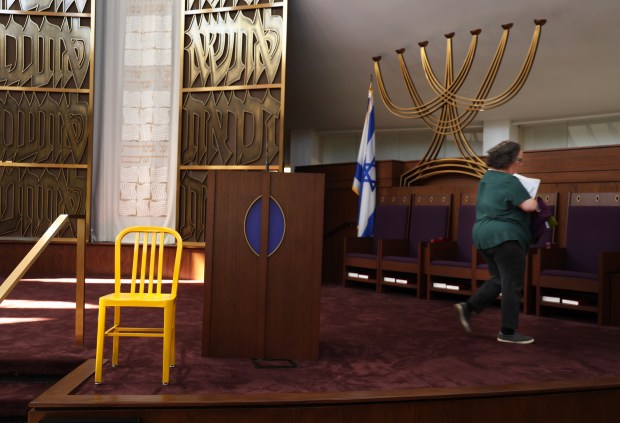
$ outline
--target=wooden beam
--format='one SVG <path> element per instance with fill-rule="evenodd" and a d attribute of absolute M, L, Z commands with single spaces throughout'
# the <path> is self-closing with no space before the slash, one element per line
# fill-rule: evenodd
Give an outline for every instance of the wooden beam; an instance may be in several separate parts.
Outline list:
<path fill-rule="evenodd" d="M 36 260 L 42 253 L 47 245 L 51 242 L 56 233 L 68 223 L 68 214 L 61 214 L 48 229 L 44 234 L 35 244 L 27 254 L 0 286 L 0 303 L 4 300 Z"/>
<path fill-rule="evenodd" d="M 75 346 L 84 347 L 84 334 L 85 312 L 85 249 L 86 231 L 85 216 L 73 216 L 77 218 L 77 231 L 76 254 L 76 304 L 75 327 Z"/>

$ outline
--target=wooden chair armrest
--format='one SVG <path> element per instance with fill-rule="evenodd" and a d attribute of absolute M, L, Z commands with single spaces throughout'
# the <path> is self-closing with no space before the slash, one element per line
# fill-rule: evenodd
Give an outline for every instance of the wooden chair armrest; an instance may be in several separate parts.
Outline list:
<path fill-rule="evenodd" d="M 620 252 L 602 252 L 600 255 L 600 263 L 599 267 L 601 271 L 600 273 L 603 274 L 616 273 L 620 273 Z"/>
<path fill-rule="evenodd" d="M 538 284 L 541 271 L 548 269 L 559 269 L 564 268 L 566 252 L 565 248 L 557 247 L 553 247 L 551 248 L 537 248 L 531 255 L 532 281 L 534 285 Z"/>
<path fill-rule="evenodd" d="M 540 270 L 551 269 L 559 269 L 565 267 L 565 262 L 566 252 L 565 248 L 559 247 L 553 247 L 551 248 L 541 248 L 537 251 L 537 255 L 540 260 Z"/>
<path fill-rule="evenodd" d="M 456 242 L 448 240 L 444 241 L 438 242 L 432 242 L 428 244 L 427 248 L 428 254 L 430 261 L 437 260 L 446 260 L 453 259 L 456 255 Z"/>
<path fill-rule="evenodd" d="M 345 254 L 353 252 L 362 253 L 369 253 L 369 254 L 373 252 L 373 238 L 345 238 L 344 247 L 344 252 Z"/>

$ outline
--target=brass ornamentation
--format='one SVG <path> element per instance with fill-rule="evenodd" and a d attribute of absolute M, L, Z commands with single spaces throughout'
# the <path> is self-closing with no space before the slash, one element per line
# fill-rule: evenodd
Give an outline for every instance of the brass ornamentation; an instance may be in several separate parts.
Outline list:
<path fill-rule="evenodd" d="M 90 195 L 93 77 L 92 73 L 93 53 L 93 36 L 91 25 L 94 21 L 94 0 L 0 0 L 0 237 L 40 237 L 60 214 L 84 215 L 88 224 L 90 213 L 89 199 Z M 75 238 L 77 233 L 76 222 L 72 221 L 69 227 L 60 236 Z"/>
<path fill-rule="evenodd" d="M 503 32 L 493 59 L 485 77 L 481 84 L 475 97 L 460 96 L 458 93 L 469 75 L 474 58 L 480 29 L 471 31 L 471 40 L 467 54 L 459 71 L 455 75 L 453 67 L 452 39 L 455 33 L 446 34 L 446 60 L 443 84 L 439 79 L 431 67 L 426 51 L 427 41 L 419 43 L 422 66 L 425 77 L 435 95 L 429 102 L 422 99 L 416 88 L 403 56 L 404 49 L 397 50 L 401 73 L 414 107 L 401 107 L 394 103 L 388 94 L 383 81 L 380 65 L 381 56 L 373 58 L 378 85 L 382 100 L 391 113 L 404 118 L 421 119 L 426 126 L 433 131 L 433 138 L 428 151 L 415 167 L 401 175 L 401 186 L 410 186 L 421 180 L 435 176 L 456 173 L 480 178 L 486 170 L 485 162 L 473 151 L 463 131 L 473 120 L 478 112 L 501 106 L 512 99 L 520 91 L 528 77 L 535 58 L 541 30 L 547 20 L 535 20 L 535 30 L 524 62 L 514 82 L 499 95 L 488 97 L 500 67 L 512 24 L 502 25 Z M 447 136 L 452 136 L 462 157 L 456 158 L 437 158 Z"/>

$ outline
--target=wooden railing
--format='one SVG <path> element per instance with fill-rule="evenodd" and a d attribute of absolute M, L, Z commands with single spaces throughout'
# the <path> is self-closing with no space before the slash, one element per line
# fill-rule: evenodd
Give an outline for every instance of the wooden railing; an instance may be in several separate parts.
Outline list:
<path fill-rule="evenodd" d="M 61 214 L 35 244 L 7 278 L 5 280 L 0 287 L 0 303 L 4 300 L 34 263 L 54 237 L 68 222 L 69 215 L 65 214 Z"/>
<path fill-rule="evenodd" d="M 68 224 L 70 217 L 76 218 L 77 222 L 76 259 L 76 309 L 75 332 L 75 344 L 83 347 L 84 335 L 85 285 L 85 241 L 86 237 L 85 216 L 70 216 L 66 214 L 61 214 L 57 218 L 38 241 L 34 245 L 20 262 L 0 286 L 0 304 L 6 298 L 35 262 L 41 255 L 54 238 L 54 236 Z"/>

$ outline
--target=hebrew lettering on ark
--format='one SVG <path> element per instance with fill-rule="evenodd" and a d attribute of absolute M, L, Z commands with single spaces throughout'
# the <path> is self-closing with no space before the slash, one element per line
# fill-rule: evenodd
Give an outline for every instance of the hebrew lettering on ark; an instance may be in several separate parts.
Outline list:
<path fill-rule="evenodd" d="M 80 94 L 62 94 L 0 91 L 0 160 L 18 162 L 69 164 L 85 164 L 87 160 L 88 128 L 88 102 L 80 98 Z"/>
<path fill-rule="evenodd" d="M 90 27 L 82 26 L 80 18 L 63 18 L 59 20 L 59 24 L 53 23 L 46 17 L 26 17 L 23 23 L 18 23 L 12 15 L 2 29 L 0 36 L 0 51 L 3 57 L 0 61 L 0 85 L 8 86 L 33 87 L 70 88 L 88 89 L 89 62 L 90 56 Z"/>
<path fill-rule="evenodd" d="M 185 47 L 187 79 L 184 84 L 187 87 L 221 87 L 235 85 L 255 85 L 261 83 L 271 84 L 276 83 L 282 59 L 283 41 L 283 20 L 281 16 L 273 15 L 270 9 L 256 10 L 253 17 L 238 13 L 225 12 L 194 16 L 185 34 L 191 40 Z"/>
<path fill-rule="evenodd" d="M 54 169 L 2 167 L 0 171 L 0 236 L 10 236 L 37 237 L 43 234 L 59 214 L 84 214 L 86 209 L 86 171 L 77 169 Z"/>
<path fill-rule="evenodd" d="M 272 95 L 273 89 L 259 94 L 249 91 L 208 93 L 206 99 L 195 93 L 185 96 L 183 107 L 183 131 L 184 135 L 181 161 L 181 165 L 240 165 L 265 164 L 265 159 L 271 162 L 279 153 L 278 142 L 279 130 L 280 101 Z"/>

